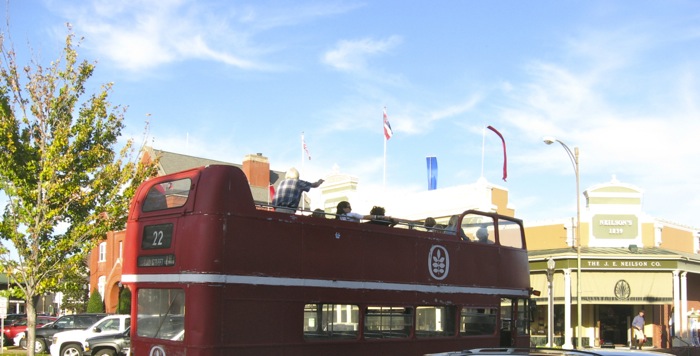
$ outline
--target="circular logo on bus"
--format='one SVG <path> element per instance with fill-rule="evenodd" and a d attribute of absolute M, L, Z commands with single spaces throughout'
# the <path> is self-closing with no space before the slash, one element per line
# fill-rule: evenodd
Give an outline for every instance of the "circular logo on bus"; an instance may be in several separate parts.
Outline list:
<path fill-rule="evenodd" d="M 165 356 L 166 354 L 164 349 L 160 346 L 153 346 L 150 351 L 149 356 Z"/>
<path fill-rule="evenodd" d="M 442 280 L 446 278 L 449 272 L 449 255 L 447 249 L 444 247 L 439 245 L 435 245 L 431 247 L 428 258 L 428 266 L 429 272 L 432 277 L 437 280 Z"/>

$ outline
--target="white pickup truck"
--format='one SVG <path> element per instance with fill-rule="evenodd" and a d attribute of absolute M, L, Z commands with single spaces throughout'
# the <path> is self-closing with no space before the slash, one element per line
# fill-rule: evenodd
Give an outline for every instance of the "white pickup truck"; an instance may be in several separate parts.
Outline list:
<path fill-rule="evenodd" d="M 118 333 L 126 330 L 130 325 L 130 315 L 126 314 L 117 314 L 115 315 L 109 315 L 105 317 L 86 329 L 82 330 L 73 330 L 61 332 L 54 334 L 52 342 L 49 348 L 51 356 L 79 356 L 83 355 L 83 344 L 87 338 L 98 335 Z"/>

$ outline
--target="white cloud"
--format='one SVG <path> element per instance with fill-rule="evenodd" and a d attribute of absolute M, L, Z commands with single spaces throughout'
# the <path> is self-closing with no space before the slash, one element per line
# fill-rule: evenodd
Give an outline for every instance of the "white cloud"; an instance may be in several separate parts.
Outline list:
<path fill-rule="evenodd" d="M 518 130 L 526 142 L 539 145 L 543 135 L 554 135 L 572 148 L 580 147 L 581 158 L 582 189 L 606 181 L 615 173 L 622 182 L 641 187 L 645 191 L 644 210 L 656 216 L 655 211 L 677 211 L 676 203 L 684 202 L 689 212 L 700 209 L 700 202 L 687 197 L 700 196 L 700 186 L 687 184 L 687 178 L 699 176 L 700 168 L 694 164 L 700 154 L 700 146 L 693 144 L 700 129 L 700 111 L 697 104 L 698 86 L 694 79 L 698 74 L 698 68 L 691 65 L 680 70 L 674 66 L 653 68 L 657 75 L 637 69 L 653 53 L 668 45 L 657 38 L 656 43 L 630 31 L 605 35 L 590 33 L 567 44 L 566 60 L 533 61 L 527 68 L 528 82 L 513 85 L 506 93 L 510 101 L 501 111 L 501 117 Z M 532 172 L 556 170 L 568 175 L 572 168 L 561 149 L 544 150 L 540 147 L 529 147 L 512 160 L 527 165 L 522 168 Z M 692 213 L 687 216 L 675 216 L 681 221 L 692 221 Z"/>
<path fill-rule="evenodd" d="M 282 66 L 268 63 L 265 55 L 282 49 L 287 44 L 274 42 L 267 44 L 253 40 L 260 32 L 284 26 L 289 26 L 353 10 L 357 6 L 327 5 L 296 6 L 292 8 L 257 8 L 249 6 L 237 7 L 226 2 L 220 6 L 210 3 L 204 4 L 196 1 L 180 0 L 147 1 L 143 0 L 129 1 L 96 1 L 70 6 L 62 2 L 54 4 L 56 10 L 72 23 L 77 33 L 85 36 L 85 48 L 95 51 L 98 59 L 113 62 L 115 66 L 131 71 L 145 71 L 166 64 L 189 60 L 211 61 L 246 70 L 275 70 Z"/>
<path fill-rule="evenodd" d="M 338 42 L 334 49 L 328 51 L 323 55 L 322 60 L 324 63 L 338 70 L 352 72 L 365 70 L 366 64 L 369 57 L 379 54 L 388 52 L 402 42 L 401 37 L 397 36 L 392 36 L 383 40 L 376 40 L 368 38 L 357 40 L 343 40 Z"/>

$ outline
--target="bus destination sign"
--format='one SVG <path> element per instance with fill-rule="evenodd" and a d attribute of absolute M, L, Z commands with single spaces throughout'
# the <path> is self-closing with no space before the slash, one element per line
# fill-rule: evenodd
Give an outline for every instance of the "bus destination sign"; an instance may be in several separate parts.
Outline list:
<path fill-rule="evenodd" d="M 172 240 L 173 230 L 173 226 L 172 222 L 167 224 L 149 225 L 144 227 L 144 230 L 142 240 L 142 249 L 163 249 L 170 248 Z"/>
<path fill-rule="evenodd" d="M 153 255 L 139 256 L 137 261 L 138 267 L 169 267 L 175 265 L 175 256 L 172 254 L 168 254 L 166 255 Z"/>

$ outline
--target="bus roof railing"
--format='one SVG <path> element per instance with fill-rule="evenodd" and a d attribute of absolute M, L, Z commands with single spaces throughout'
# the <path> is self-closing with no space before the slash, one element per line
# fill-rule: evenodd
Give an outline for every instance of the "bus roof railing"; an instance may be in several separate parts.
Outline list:
<path fill-rule="evenodd" d="M 428 227 L 424 226 L 424 220 L 414 220 L 391 217 L 391 220 L 381 219 L 369 220 L 363 219 L 359 223 L 366 223 L 375 222 L 381 225 L 390 226 L 394 228 L 399 228 L 450 235 L 457 235 L 455 230 L 445 226 L 440 226 Z M 499 229 L 503 230 L 512 227 L 521 227 L 517 219 L 505 217 L 498 214 L 484 212 L 473 210 L 467 210 L 457 215 L 466 216 L 470 214 L 479 215 L 486 217 L 499 216 L 497 224 Z M 314 216 L 314 214 L 322 214 L 317 218 L 325 218 L 331 220 L 337 219 L 337 214 L 298 208 L 293 210 L 295 212 L 290 214 L 296 214 L 304 216 Z M 261 210 L 274 211 L 279 207 L 268 203 L 255 201 L 256 209 Z M 461 229 L 468 228 L 476 228 L 490 224 L 482 221 L 473 223 L 467 222 L 465 218 L 461 225 Z M 464 238 L 467 236 L 462 236 L 462 238 L 470 241 L 475 242 L 475 239 Z"/>

